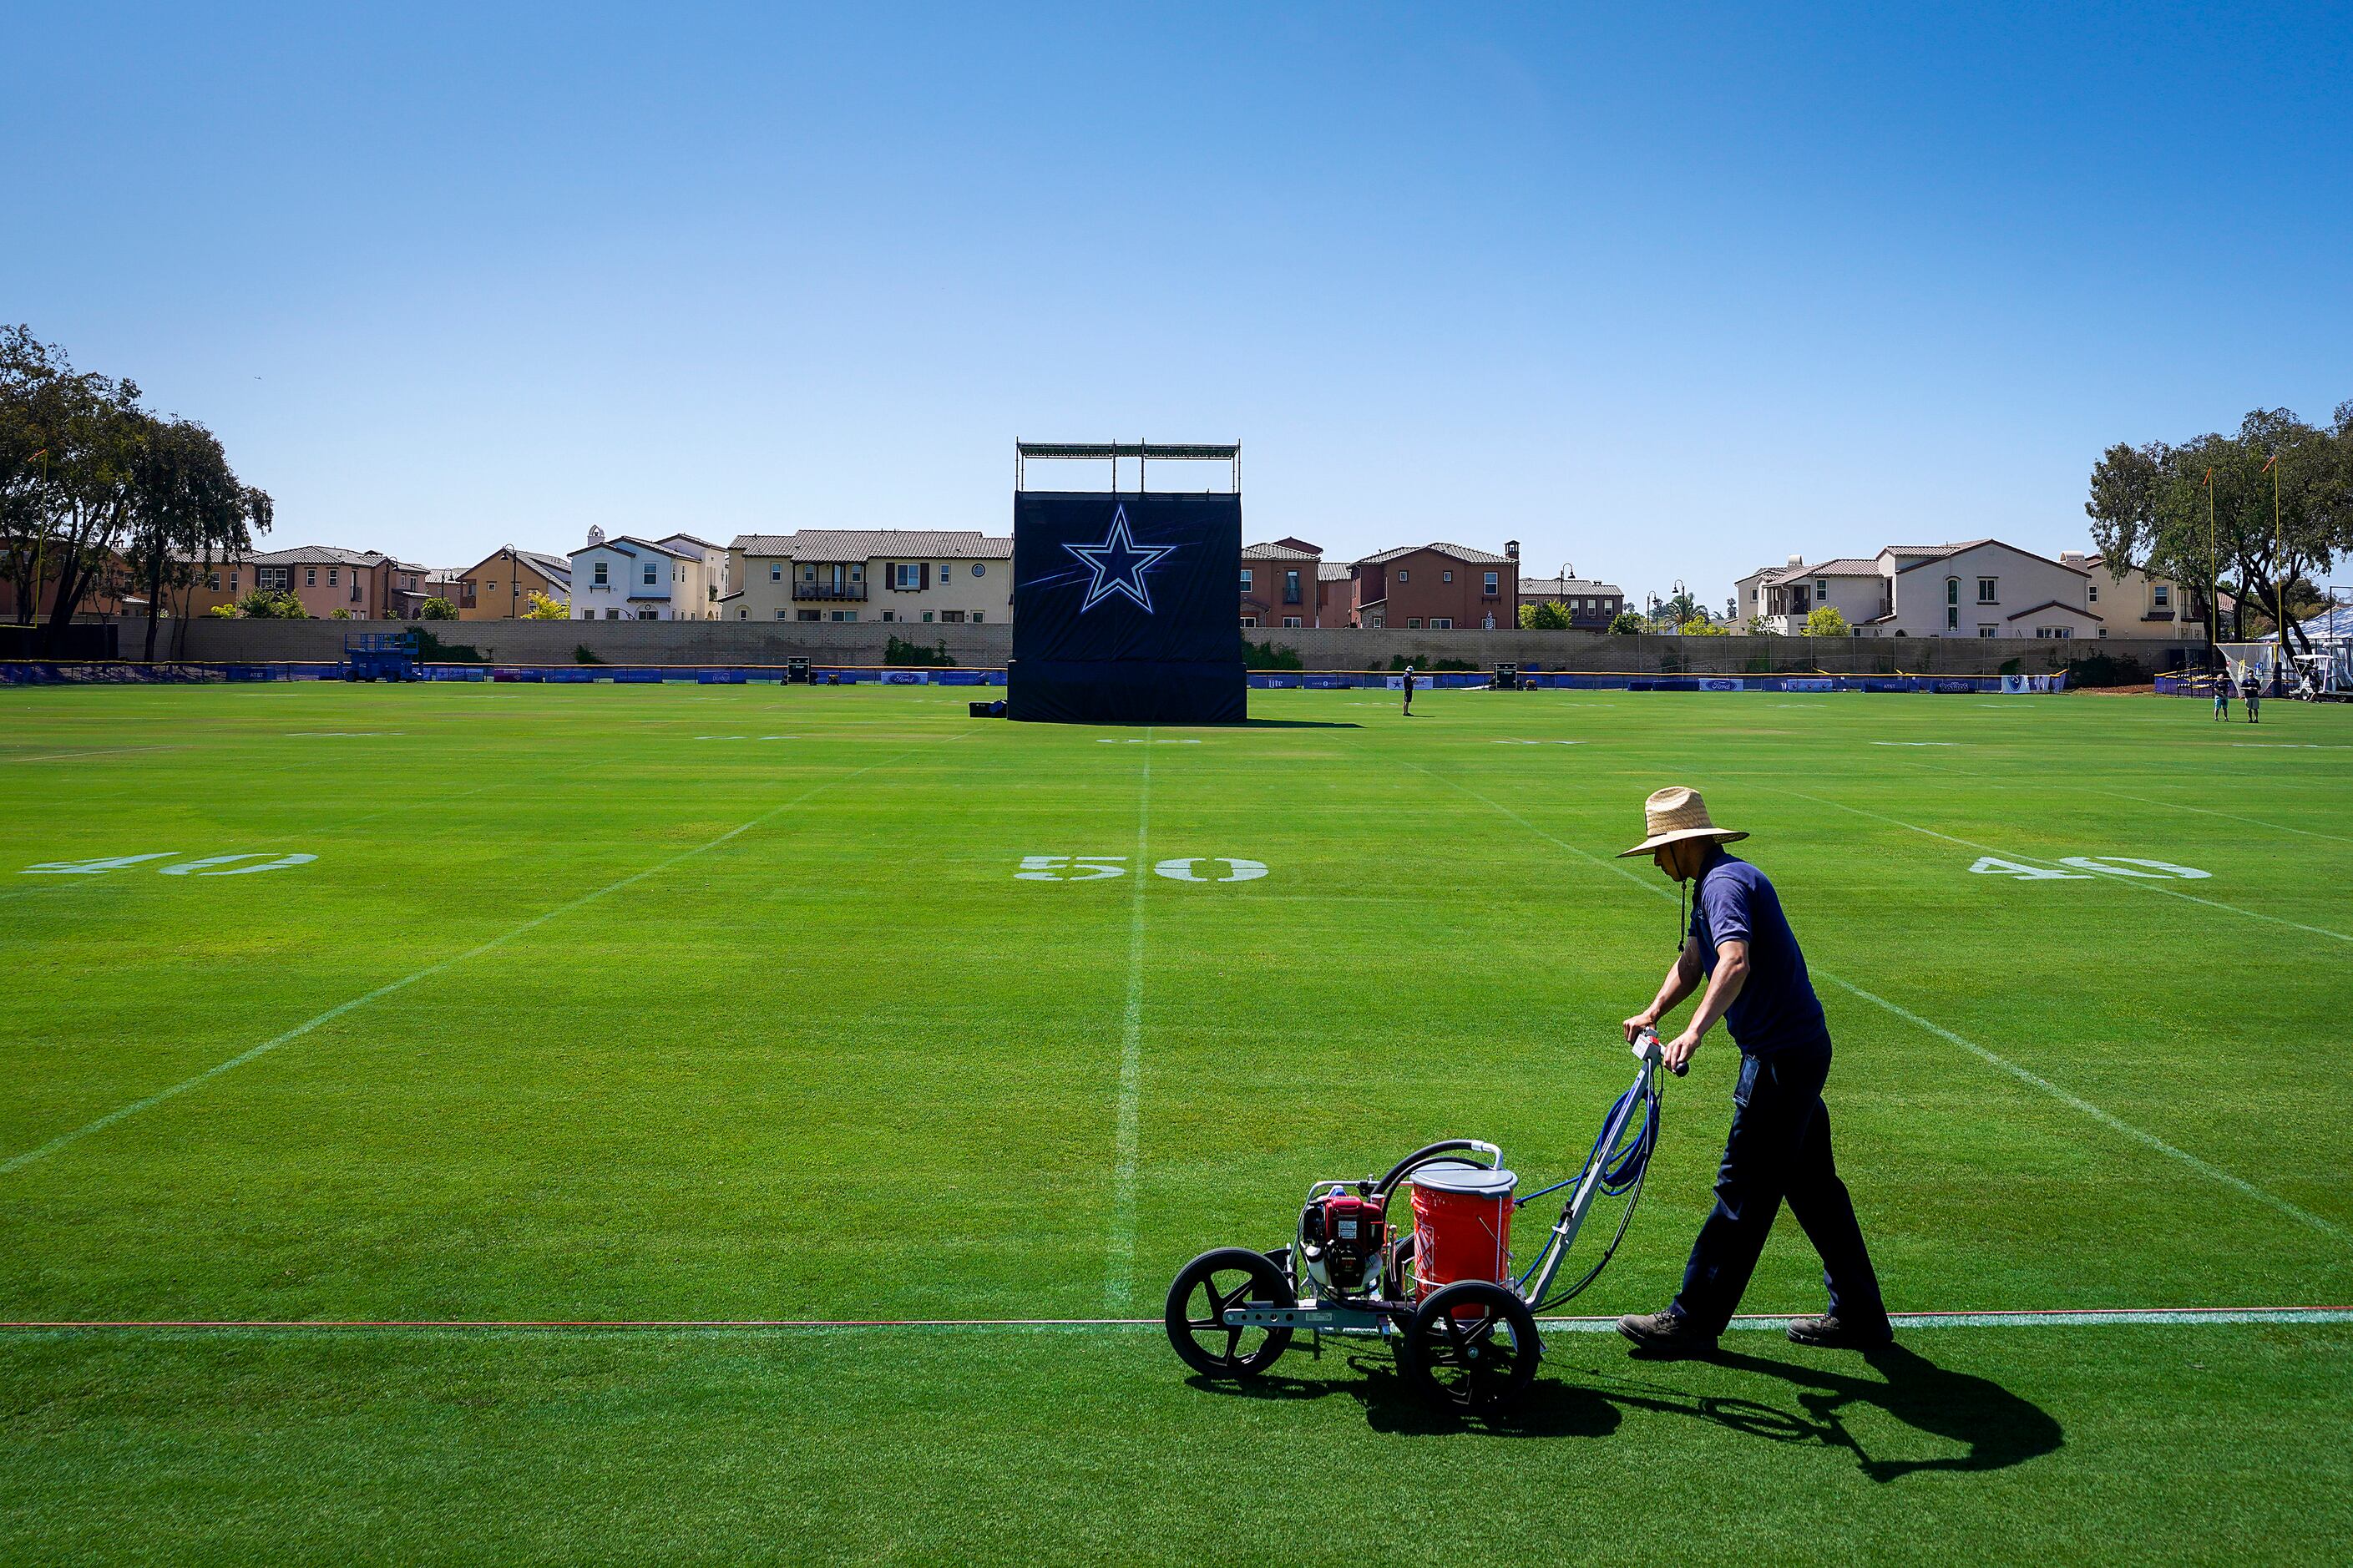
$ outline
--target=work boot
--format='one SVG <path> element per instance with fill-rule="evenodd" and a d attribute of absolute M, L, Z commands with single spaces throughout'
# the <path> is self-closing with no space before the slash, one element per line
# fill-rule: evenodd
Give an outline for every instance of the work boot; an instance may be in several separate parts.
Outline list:
<path fill-rule="evenodd" d="M 1832 1314 L 1820 1317 L 1794 1319 L 1788 1326 L 1787 1338 L 1796 1344 L 1818 1348 L 1873 1349 L 1894 1342 L 1893 1327 L 1883 1320 L 1871 1325 L 1850 1323 Z"/>
<path fill-rule="evenodd" d="M 1698 1330 L 1691 1320 L 1670 1310 L 1622 1317 L 1617 1322 L 1618 1331 L 1641 1352 L 1658 1359 L 1672 1359 L 1709 1354 L 1716 1349 L 1717 1336 Z"/>

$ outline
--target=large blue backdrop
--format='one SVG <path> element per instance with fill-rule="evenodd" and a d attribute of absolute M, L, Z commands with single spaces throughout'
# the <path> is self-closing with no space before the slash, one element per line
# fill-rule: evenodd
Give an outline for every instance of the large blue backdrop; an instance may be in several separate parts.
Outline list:
<path fill-rule="evenodd" d="M 1239 628 L 1240 508 L 1237 494 L 1016 492 L 1014 652 L 1008 673 L 1008 715 L 1016 720 L 1102 723 L 1231 723 L 1246 718 L 1246 686 Z"/>

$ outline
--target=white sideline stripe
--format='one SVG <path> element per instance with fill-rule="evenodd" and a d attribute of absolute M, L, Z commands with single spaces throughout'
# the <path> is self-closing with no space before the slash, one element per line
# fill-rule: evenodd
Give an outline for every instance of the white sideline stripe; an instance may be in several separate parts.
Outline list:
<path fill-rule="evenodd" d="M 1967 1051 L 2110 1128 L 2183 1163 L 2209 1177 L 2339 1240 L 2353 1241 L 2353 1236 L 2339 1226 L 2117 1118 L 2099 1107 L 1989 1050 L 1836 975 L 1818 971 L 1829 981 L 1853 994 Z"/>
<path fill-rule="evenodd" d="M 1115 1156 L 1110 1241 L 1106 1259 L 1105 1295 L 1107 1307 L 1115 1311 L 1129 1305 L 1132 1298 L 1140 1135 L 1141 1015 L 1145 969 L 1145 896 L 1146 885 L 1152 729 L 1146 726 L 1140 784 L 1136 842 L 1131 892 L 1127 985 L 1124 1013 L 1115 1131 Z"/>
<path fill-rule="evenodd" d="M 1809 972 L 1907 1022 L 1964 1049 L 2118 1132 L 2180 1162 L 2195 1171 L 2338 1239 L 2353 1241 L 2353 1237 L 2341 1227 L 2158 1138 L 1983 1047 L 1815 965 Z M 1674 898 L 1662 887 L 1653 886 L 1616 860 L 1604 860 L 1540 827 L 1504 805 L 1426 767 L 1421 770 L 1480 800 L 1552 843 L 1588 862 L 1620 873 L 1636 885 L 1662 898 Z"/>
<path fill-rule="evenodd" d="M 0 1163 L 2 1177 L 47 1157 L 89 1136 L 171 1100 L 295 1040 L 353 1011 L 497 949 L 543 925 L 727 843 L 823 791 L 913 754 L 912 750 L 822 783 L 702 844 L 680 852 L 641 870 L 548 910 L 492 939 L 353 998 L 193 1076 Z"/>
<path fill-rule="evenodd" d="M 1152 1330 L 1165 1327 L 1159 1318 L 1103 1317 L 1056 1319 L 754 1320 L 662 1320 L 545 1321 L 445 1320 L 415 1321 L 206 1320 L 154 1321 L 28 1321 L 0 1323 L 0 1334 L 89 1333 L 283 1336 L 339 1333 L 421 1334 L 460 1333 L 551 1334 L 776 1332 L 844 1333 L 893 1330 L 1049 1331 L 1092 1329 Z M 1891 1312 L 1893 1326 L 1908 1331 L 1937 1329 L 2316 1325 L 2353 1323 L 2353 1308 L 2124 1309 Z M 1617 1319 L 1606 1316 L 1543 1316 L 1536 1320 L 1546 1332 L 1614 1332 Z M 1785 1332 L 1792 1316 L 1743 1313 L 1729 1322 L 1729 1331 Z"/>
<path fill-rule="evenodd" d="M 2353 838 L 2282 825 L 2181 803 L 2133 795 L 2112 790 L 2096 789 L 2095 793 L 2107 795 L 2115 798 L 2220 817 L 2275 831 L 2301 835 L 2339 843 L 2353 844 Z"/>
<path fill-rule="evenodd" d="M 1996 857 L 2050 865 L 2057 864 L 2047 858 L 1992 847 L 1879 814 L 1782 786 L 1767 784 L 1758 786 L 1831 807 Z M 2204 898 L 2140 878 L 2110 877 L 2104 879 L 2135 888 L 2142 891 L 2169 897 L 2353 944 L 2353 935 Z"/>

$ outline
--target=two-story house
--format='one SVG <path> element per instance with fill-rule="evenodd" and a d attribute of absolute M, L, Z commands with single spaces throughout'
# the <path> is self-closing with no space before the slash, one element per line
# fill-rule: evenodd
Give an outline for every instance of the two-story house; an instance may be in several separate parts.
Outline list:
<path fill-rule="evenodd" d="M 1507 542 L 1504 555 L 1444 542 L 1393 549 L 1354 562 L 1354 625 L 1402 629 L 1507 628 L 1516 626 L 1519 586 L 1517 541 Z"/>
<path fill-rule="evenodd" d="M 313 545 L 256 552 L 237 565 L 239 578 L 248 567 L 251 574 L 248 589 L 293 594 L 313 618 L 415 618 L 422 604 L 426 568 L 376 552 Z"/>
<path fill-rule="evenodd" d="M 1519 604 L 1557 603 L 1565 608 L 1575 629 L 1605 630 L 1624 606 L 1623 589 L 1599 580 L 1564 576 L 1548 579 L 1519 579 L 1518 591 Z"/>
<path fill-rule="evenodd" d="M 1782 636 L 1801 633 L 1811 612 L 1826 605 L 1836 607 L 1859 637 L 2038 637 L 2042 638 L 2172 637 L 2195 634 L 2202 609 L 2172 583 L 2130 570 L 2111 575 L 2094 555 L 2067 551 L 2054 560 L 1992 538 L 1947 543 L 1887 546 L 1870 558 L 1843 558 L 1808 565 L 1801 557 L 1745 575 L 1735 585 L 1736 620 Z"/>
<path fill-rule="evenodd" d="M 732 585 L 723 607 L 728 618 L 805 622 L 874 621 L 914 625 L 1006 624 L 1012 620 L 1012 539 L 970 531 L 804 529 L 787 534 L 739 534 L 729 546 Z"/>
<path fill-rule="evenodd" d="M 531 595 L 537 593 L 560 604 L 569 604 L 571 563 L 567 557 L 506 545 L 471 566 L 448 574 L 442 582 L 461 620 L 519 618 L 529 610 Z M 435 577 L 428 576 L 428 586 L 435 585 Z"/>
<path fill-rule="evenodd" d="M 1321 549 L 1303 541 L 1290 540 L 1243 546 L 1240 557 L 1240 625 L 1244 627 L 1265 626 L 1303 627 L 1318 624 L 1318 570 L 1321 564 Z"/>
<path fill-rule="evenodd" d="M 592 530 L 590 543 L 569 553 L 572 589 L 570 619 L 700 620 L 718 618 L 728 575 L 727 552 L 691 535 L 674 534 L 659 541 L 629 536 L 604 537 L 599 530 Z"/>

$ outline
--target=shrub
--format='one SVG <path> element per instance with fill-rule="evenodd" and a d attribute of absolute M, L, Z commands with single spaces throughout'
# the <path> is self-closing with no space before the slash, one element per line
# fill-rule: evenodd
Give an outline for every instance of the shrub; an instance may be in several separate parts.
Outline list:
<path fill-rule="evenodd" d="M 1695 616 L 1680 624 L 1677 629 L 1680 636 L 1726 637 L 1731 635 L 1725 627 L 1702 616 Z"/>
<path fill-rule="evenodd" d="M 1809 616 L 1802 635 L 1811 637 L 1833 637 L 1852 636 L 1852 629 L 1836 606 L 1823 605 L 1813 610 Z"/>
<path fill-rule="evenodd" d="M 954 666 L 954 659 L 946 653 L 944 638 L 933 648 L 902 640 L 894 634 L 887 637 L 884 661 L 887 666 L 943 668 Z"/>
<path fill-rule="evenodd" d="M 459 618 L 458 609 L 452 601 L 443 596 L 434 596 L 425 600 L 420 609 L 420 619 L 427 621 L 454 621 Z"/>
<path fill-rule="evenodd" d="M 488 663 L 487 659 L 473 647 L 467 645 L 443 644 L 432 632 L 419 627 L 417 631 L 419 658 L 446 662 Z"/>
<path fill-rule="evenodd" d="M 1547 600 L 1520 605 L 1518 615 L 1518 624 L 1524 630 L 1563 630 L 1571 628 L 1573 620 L 1567 607 L 1559 602 Z"/>
<path fill-rule="evenodd" d="M 299 598 L 292 592 L 255 589 L 236 602 L 233 607 L 226 607 L 229 615 L 245 618 L 311 619 Z"/>
<path fill-rule="evenodd" d="M 580 665 L 601 665 L 607 662 L 584 644 L 577 644 L 574 651 L 575 663 Z"/>
<path fill-rule="evenodd" d="M 520 618 L 544 621 L 570 619 L 568 605 L 539 592 L 533 591 L 527 595 L 526 606 Z"/>
<path fill-rule="evenodd" d="M 1264 670 L 1296 670 L 1303 668 L 1303 659 L 1296 651 L 1286 647 L 1279 647 L 1271 640 L 1254 644 L 1244 638 L 1242 642 L 1242 660 L 1246 668 Z"/>
<path fill-rule="evenodd" d="M 1631 610 L 1621 610 L 1612 620 L 1608 629 L 1612 635 L 1642 635 L 1651 629 L 1648 622 L 1642 616 Z"/>

